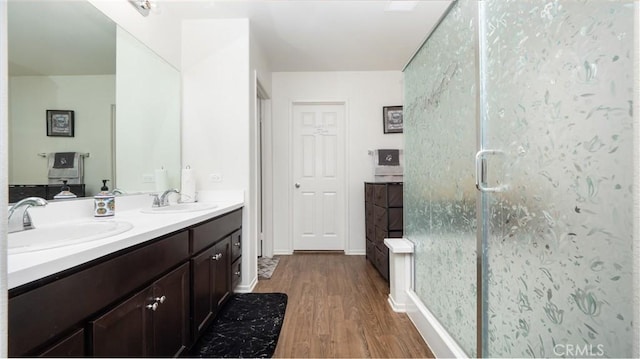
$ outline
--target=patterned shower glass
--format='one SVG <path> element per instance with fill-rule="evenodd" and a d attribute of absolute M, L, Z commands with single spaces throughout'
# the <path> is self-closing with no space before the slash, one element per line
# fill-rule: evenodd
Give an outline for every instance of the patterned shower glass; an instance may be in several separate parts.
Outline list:
<path fill-rule="evenodd" d="M 474 157 L 476 150 L 476 80 L 474 2 L 469 0 L 459 0 L 406 68 L 404 81 L 405 159 L 404 193 L 405 225 L 405 236 L 415 244 L 415 292 L 451 335 L 470 356 L 476 356 L 476 193 L 474 179 Z"/>
<path fill-rule="evenodd" d="M 483 302 L 486 306 L 482 355 L 493 357 L 632 357 L 633 329 L 632 243 L 633 239 L 633 127 L 634 29 L 634 2 L 593 0 L 529 1 L 486 0 L 480 3 L 480 37 L 481 100 L 483 148 L 503 150 L 503 154 L 487 156 L 490 186 L 506 186 L 506 191 L 484 195 L 482 221 L 487 236 L 484 240 Z"/>

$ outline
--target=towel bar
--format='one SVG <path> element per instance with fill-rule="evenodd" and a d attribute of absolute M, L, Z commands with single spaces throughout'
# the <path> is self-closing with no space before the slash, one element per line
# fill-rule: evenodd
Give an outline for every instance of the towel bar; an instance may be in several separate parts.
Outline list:
<path fill-rule="evenodd" d="M 85 157 L 90 157 L 90 153 L 80 153 L 80 156 Z M 46 153 L 38 153 L 38 156 L 45 157 L 45 158 L 49 155 Z"/>

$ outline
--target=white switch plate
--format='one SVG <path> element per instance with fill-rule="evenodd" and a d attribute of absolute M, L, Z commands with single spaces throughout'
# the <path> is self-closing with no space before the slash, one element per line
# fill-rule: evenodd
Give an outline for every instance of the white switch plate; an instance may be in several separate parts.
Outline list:
<path fill-rule="evenodd" d="M 153 183 L 155 182 L 154 175 L 150 174 L 145 174 L 141 177 L 143 177 L 142 181 L 144 182 L 142 183 Z"/>
<path fill-rule="evenodd" d="M 212 183 L 218 183 L 222 182 L 222 175 L 218 173 L 211 173 L 209 176 L 209 181 Z"/>

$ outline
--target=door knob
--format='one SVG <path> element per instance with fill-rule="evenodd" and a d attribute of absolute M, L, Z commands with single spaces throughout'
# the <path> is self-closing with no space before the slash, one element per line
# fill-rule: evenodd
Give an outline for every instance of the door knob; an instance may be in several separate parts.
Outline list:
<path fill-rule="evenodd" d="M 300 186 L 300 183 L 296 182 L 295 184 L 295 188 L 300 188 L 301 184 Z"/>

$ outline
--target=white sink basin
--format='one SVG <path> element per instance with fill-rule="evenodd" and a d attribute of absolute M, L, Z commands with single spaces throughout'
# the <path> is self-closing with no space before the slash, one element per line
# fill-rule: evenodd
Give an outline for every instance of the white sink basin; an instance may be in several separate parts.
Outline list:
<path fill-rule="evenodd" d="M 218 207 L 218 205 L 209 203 L 197 203 L 182 203 L 161 207 L 150 208 L 146 208 L 141 210 L 142 213 L 153 214 L 165 214 L 184 213 L 201 211 L 206 210 L 214 209 Z"/>
<path fill-rule="evenodd" d="M 58 225 L 38 227 L 33 229 L 8 234 L 8 254 L 13 254 L 36 251 L 72 245 L 96 240 L 123 233 L 133 228 L 131 223 L 124 221 L 99 219 L 101 220 L 90 220 L 79 222 L 74 222 L 63 225 Z"/>

